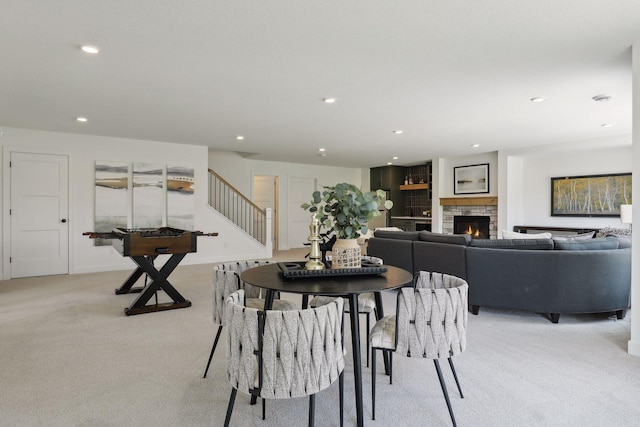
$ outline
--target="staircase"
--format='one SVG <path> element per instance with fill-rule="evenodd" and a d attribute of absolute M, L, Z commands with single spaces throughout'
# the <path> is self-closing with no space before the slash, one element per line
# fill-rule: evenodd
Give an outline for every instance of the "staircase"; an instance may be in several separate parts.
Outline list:
<path fill-rule="evenodd" d="M 259 207 L 241 193 L 225 180 L 209 168 L 209 205 L 215 209 L 260 243 L 264 245 L 270 244 L 271 232 L 271 223 L 270 210 L 265 211 Z"/>

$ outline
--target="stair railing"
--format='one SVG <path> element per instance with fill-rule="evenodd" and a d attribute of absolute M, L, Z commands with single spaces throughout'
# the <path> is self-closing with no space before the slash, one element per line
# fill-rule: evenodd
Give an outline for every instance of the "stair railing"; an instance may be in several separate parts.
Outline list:
<path fill-rule="evenodd" d="M 209 168 L 209 204 L 214 208 L 255 239 L 264 245 L 267 243 L 267 219 L 266 212 L 246 197 L 225 180 Z"/>

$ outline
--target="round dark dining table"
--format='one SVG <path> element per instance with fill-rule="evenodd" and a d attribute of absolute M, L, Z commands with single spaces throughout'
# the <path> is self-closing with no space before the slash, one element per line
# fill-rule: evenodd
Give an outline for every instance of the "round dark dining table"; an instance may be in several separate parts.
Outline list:
<path fill-rule="evenodd" d="M 359 323 L 358 309 L 352 309 L 358 307 L 358 295 L 367 292 L 374 292 L 376 303 L 376 318 L 380 320 L 384 315 L 380 291 L 396 289 L 411 284 L 414 276 L 404 269 L 392 266 L 384 265 L 387 271 L 377 275 L 352 275 L 285 278 L 278 262 L 245 270 L 241 275 L 241 280 L 251 285 L 262 288 L 267 290 L 265 305 L 265 309 L 270 309 L 276 292 L 298 293 L 303 295 L 307 294 L 345 297 L 349 300 L 354 369 L 354 378 L 356 399 L 357 423 L 359 427 L 364 425 L 363 416 L 362 380 Z"/>

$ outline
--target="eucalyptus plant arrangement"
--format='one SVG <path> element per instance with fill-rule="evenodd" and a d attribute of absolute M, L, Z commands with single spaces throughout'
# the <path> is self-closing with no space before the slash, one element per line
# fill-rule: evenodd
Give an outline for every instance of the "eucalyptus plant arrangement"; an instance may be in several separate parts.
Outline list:
<path fill-rule="evenodd" d="M 323 227 L 331 231 L 335 231 L 338 239 L 353 239 L 366 234 L 368 229 L 366 223 L 375 216 L 381 215 L 379 210 L 382 205 L 389 210 L 393 205 L 392 200 L 386 200 L 386 195 L 383 189 L 364 193 L 354 185 L 346 183 L 340 183 L 333 186 L 323 186 L 323 191 L 314 191 L 311 202 L 302 204 L 301 208 L 313 213 Z"/>

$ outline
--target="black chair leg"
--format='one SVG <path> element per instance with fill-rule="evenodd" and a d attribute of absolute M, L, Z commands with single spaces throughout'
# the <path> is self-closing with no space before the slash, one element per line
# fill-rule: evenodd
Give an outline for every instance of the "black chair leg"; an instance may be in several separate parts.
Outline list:
<path fill-rule="evenodd" d="M 265 420 L 266 418 L 266 399 L 262 398 L 262 420 Z"/>
<path fill-rule="evenodd" d="M 393 367 L 392 369 L 393 363 L 393 353 L 391 350 L 387 350 L 389 357 L 389 366 L 390 380 L 390 384 L 393 384 Z"/>
<path fill-rule="evenodd" d="M 376 383 L 375 379 L 376 371 L 376 349 L 372 347 L 371 352 L 371 377 L 372 399 L 372 420 L 375 420 L 375 391 Z"/>
<path fill-rule="evenodd" d="M 446 402 L 453 425 L 455 427 L 457 426 L 452 408 L 447 390 L 442 373 L 440 367 L 438 359 L 434 359 L 434 363 L 436 370 L 440 383 Z"/>
<path fill-rule="evenodd" d="M 314 427 L 315 403 L 315 394 L 313 394 L 309 396 L 309 427 Z"/>
<path fill-rule="evenodd" d="M 219 325 L 219 326 L 212 348 L 205 371 L 203 377 L 204 378 L 206 378 L 207 373 L 211 363 L 219 338 L 221 334 L 222 329 L 222 325 Z"/>
<path fill-rule="evenodd" d="M 370 343 L 368 338 L 370 330 L 370 313 L 366 313 L 366 330 L 367 332 L 365 336 L 367 344 L 367 352 L 366 366 L 369 367 L 369 361 L 370 361 L 369 357 L 370 347 Z"/>
<path fill-rule="evenodd" d="M 458 389 L 460 394 L 461 398 L 464 398 L 461 388 L 454 365 L 451 358 L 448 358 L 448 361 L 453 375 Z"/>
<path fill-rule="evenodd" d="M 344 381 L 343 372 L 341 372 L 339 376 L 339 396 L 340 418 L 340 427 L 343 427 L 344 419 Z"/>
<path fill-rule="evenodd" d="M 234 387 L 231 392 L 231 393 L 229 401 L 225 420 L 224 427 L 228 427 L 231 417 L 235 401 L 237 391 Z"/>

